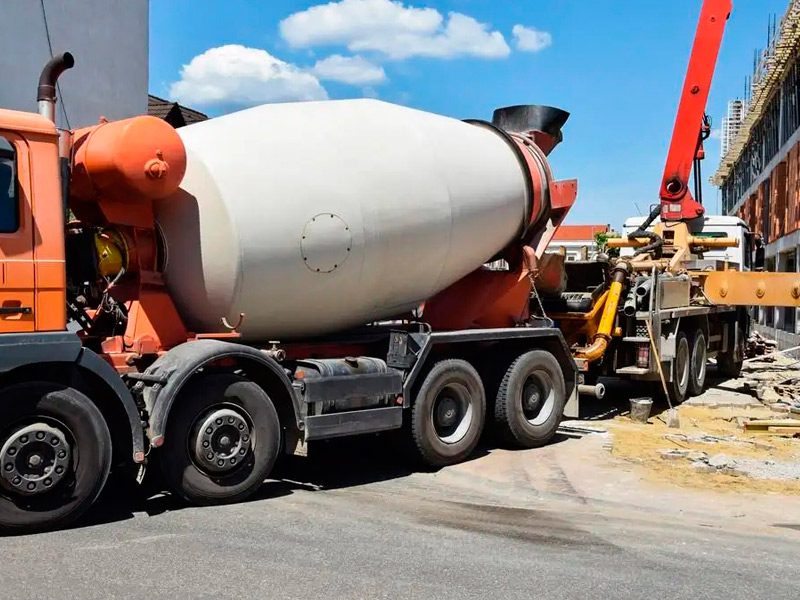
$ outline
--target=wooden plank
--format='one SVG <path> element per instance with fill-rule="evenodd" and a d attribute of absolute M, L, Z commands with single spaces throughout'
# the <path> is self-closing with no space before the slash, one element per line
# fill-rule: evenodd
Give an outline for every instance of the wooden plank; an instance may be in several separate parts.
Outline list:
<path fill-rule="evenodd" d="M 770 433 L 795 436 L 796 435 L 800 436 L 800 427 L 769 427 L 768 432 Z"/>
<path fill-rule="evenodd" d="M 744 427 L 745 431 L 762 431 L 767 430 L 772 427 L 783 427 L 796 428 L 800 431 L 800 420 L 792 419 L 782 419 L 768 420 L 758 420 L 745 422 Z"/>

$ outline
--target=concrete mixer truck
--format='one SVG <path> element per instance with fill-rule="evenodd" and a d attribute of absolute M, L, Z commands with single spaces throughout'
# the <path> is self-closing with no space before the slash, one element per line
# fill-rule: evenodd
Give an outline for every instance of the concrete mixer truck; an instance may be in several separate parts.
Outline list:
<path fill-rule="evenodd" d="M 370 99 L 258 106 L 176 130 L 154 117 L 142 116 L 71 131 L 57 131 L 54 122 L 56 79 L 75 62 L 68 52 L 51 60 L 41 74 L 38 90 L 39 115 L 0 109 L 0 529 L 26 531 L 64 526 L 88 510 L 112 475 L 142 477 L 145 465 L 158 465 L 170 490 L 193 504 L 236 502 L 252 494 L 268 476 L 280 452 L 304 456 L 315 440 L 398 429 L 426 464 L 437 467 L 466 459 L 488 423 L 510 444 L 527 448 L 549 442 L 576 387 L 577 370 L 561 332 L 530 302 L 534 280 L 559 279 L 539 264 L 545 248 L 576 198 L 576 181 L 555 181 L 546 157 L 559 142 L 568 113 L 548 107 L 520 106 L 497 110 L 492 121 L 460 121 Z M 505 260 L 502 272 L 481 267 L 490 260 Z"/>

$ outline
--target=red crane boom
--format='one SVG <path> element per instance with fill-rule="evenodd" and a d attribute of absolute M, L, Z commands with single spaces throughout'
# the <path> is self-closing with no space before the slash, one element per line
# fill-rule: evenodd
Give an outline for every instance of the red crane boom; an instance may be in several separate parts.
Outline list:
<path fill-rule="evenodd" d="M 703 141 L 711 131 L 705 113 L 709 93 L 727 20 L 732 10 L 732 0 L 704 0 L 675 123 L 660 190 L 661 212 L 661 221 L 683 221 L 702 216 L 705 211 L 689 190 L 689 178 L 694 165 L 696 169 L 697 187 L 696 195 L 700 196 L 699 162 L 704 156 Z"/>

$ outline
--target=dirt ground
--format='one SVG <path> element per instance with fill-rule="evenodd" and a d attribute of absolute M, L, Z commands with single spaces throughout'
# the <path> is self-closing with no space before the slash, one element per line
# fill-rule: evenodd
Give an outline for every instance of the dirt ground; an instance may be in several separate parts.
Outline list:
<path fill-rule="evenodd" d="M 757 396 L 764 396 L 762 386 L 785 381 L 793 376 L 800 376 L 800 369 L 794 359 L 780 358 L 776 361 L 747 363 L 741 377 L 736 380 L 712 381 L 704 394 L 679 407 L 680 429 L 668 429 L 666 423 L 666 407 L 655 407 L 647 424 L 634 423 L 626 412 L 603 424 L 612 436 L 611 456 L 638 465 L 642 468 L 645 479 L 695 489 L 724 492 L 744 492 L 789 495 L 800 495 L 800 439 L 785 436 L 756 434 L 744 431 L 742 424 L 746 419 L 784 419 L 794 417 L 800 420 L 800 414 L 793 414 L 781 403 L 775 404 L 774 394 L 767 394 L 764 404 Z M 737 462 L 752 467 L 749 472 L 727 467 L 726 462 L 735 467 Z M 723 464 L 721 469 L 707 466 L 709 458 Z M 792 400 L 784 389 L 781 400 Z M 665 457 L 664 452 L 676 450 Z"/>
<path fill-rule="evenodd" d="M 776 414 L 767 408 L 713 408 L 701 406 L 684 406 L 679 408 L 681 429 L 668 429 L 665 424 L 666 412 L 653 416 L 647 424 L 633 423 L 627 415 L 615 418 L 608 426 L 613 438 L 611 453 L 614 457 L 630 461 L 644 467 L 647 479 L 689 487 L 721 491 L 767 493 L 790 495 L 800 495 L 800 480 L 759 479 L 734 473 L 717 472 L 709 473 L 695 467 L 691 458 L 664 459 L 662 452 L 675 449 L 703 452 L 710 456 L 721 454 L 732 459 L 755 459 L 767 461 L 795 462 L 800 466 L 800 440 L 783 437 L 745 434 L 737 422 L 744 418 L 775 418 Z M 709 443 L 696 440 L 704 434 L 721 437 L 733 436 L 733 439 Z M 684 435 L 689 439 L 680 439 Z"/>

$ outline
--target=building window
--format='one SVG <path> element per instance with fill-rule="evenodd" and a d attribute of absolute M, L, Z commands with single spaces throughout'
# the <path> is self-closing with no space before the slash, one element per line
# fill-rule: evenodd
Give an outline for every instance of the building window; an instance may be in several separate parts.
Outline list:
<path fill-rule="evenodd" d="M 0 233 L 13 233 L 19 229 L 19 207 L 16 152 L 13 146 L 6 138 L 0 137 Z"/>

